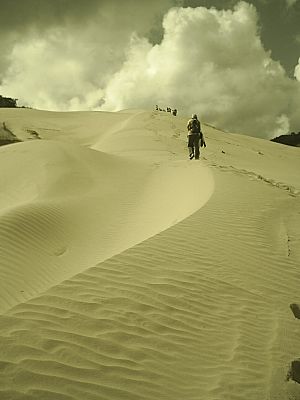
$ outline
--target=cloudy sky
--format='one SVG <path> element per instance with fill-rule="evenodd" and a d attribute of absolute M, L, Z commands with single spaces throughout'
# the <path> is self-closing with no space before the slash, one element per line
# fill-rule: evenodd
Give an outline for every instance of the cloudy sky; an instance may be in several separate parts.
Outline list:
<path fill-rule="evenodd" d="M 227 130 L 267 138 L 291 131 L 300 131 L 300 27 L 300 0 L 91 0 L 0 0 L 0 95 L 18 98 L 18 104 L 46 110 L 105 110 L 112 111 L 128 108 L 152 108 L 156 105 L 176 107 L 181 115 L 188 115 L 195 112 L 205 121 Z"/>

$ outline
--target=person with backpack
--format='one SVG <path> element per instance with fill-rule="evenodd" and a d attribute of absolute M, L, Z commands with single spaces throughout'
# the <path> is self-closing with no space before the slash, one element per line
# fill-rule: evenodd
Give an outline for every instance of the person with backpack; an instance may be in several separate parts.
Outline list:
<path fill-rule="evenodd" d="M 188 140 L 189 158 L 192 160 L 195 156 L 195 159 L 199 159 L 200 155 L 200 154 L 199 143 L 201 147 L 206 147 L 206 145 L 203 134 L 201 130 L 201 125 L 199 120 L 198 119 L 196 114 L 192 114 L 192 119 L 189 120 L 187 125 L 188 133 Z"/>

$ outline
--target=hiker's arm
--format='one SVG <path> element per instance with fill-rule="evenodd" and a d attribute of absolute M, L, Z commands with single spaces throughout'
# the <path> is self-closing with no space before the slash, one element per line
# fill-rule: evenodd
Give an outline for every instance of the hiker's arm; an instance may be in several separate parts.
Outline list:
<path fill-rule="evenodd" d="M 202 130 L 200 133 L 202 145 L 205 147 L 206 147 L 205 139 Z"/>

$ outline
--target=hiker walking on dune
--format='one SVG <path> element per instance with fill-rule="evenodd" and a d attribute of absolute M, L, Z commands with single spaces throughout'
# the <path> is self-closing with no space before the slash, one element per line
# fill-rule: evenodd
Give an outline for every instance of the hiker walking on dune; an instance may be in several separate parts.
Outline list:
<path fill-rule="evenodd" d="M 188 142 L 189 156 L 192 160 L 195 156 L 195 159 L 199 159 L 200 154 L 199 143 L 202 146 L 206 147 L 206 146 L 203 134 L 201 131 L 201 125 L 199 120 L 198 119 L 196 114 L 193 114 L 192 117 L 193 118 L 188 121 L 187 127 L 188 131 Z"/>

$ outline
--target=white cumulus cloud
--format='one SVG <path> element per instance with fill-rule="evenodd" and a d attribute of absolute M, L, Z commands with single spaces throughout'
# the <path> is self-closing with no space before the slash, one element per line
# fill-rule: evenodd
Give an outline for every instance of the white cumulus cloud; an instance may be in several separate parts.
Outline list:
<path fill-rule="evenodd" d="M 155 103 L 164 105 L 176 106 L 182 111 L 189 114 L 196 112 L 205 120 L 225 129 L 242 132 L 261 137 L 270 137 L 275 134 L 286 133 L 286 129 L 294 123 L 300 124 L 300 117 L 296 117 L 295 110 L 299 105 L 299 84 L 288 77 L 279 63 L 272 60 L 271 56 L 263 47 L 258 33 L 256 9 L 245 2 L 240 2 L 234 10 L 220 11 L 203 7 L 193 8 L 172 8 L 164 18 L 164 36 L 161 44 L 153 46 L 143 38 L 133 37 L 126 61 L 121 69 L 111 79 L 105 89 L 106 102 L 103 109 L 118 109 L 132 107 L 149 107 Z"/>
<path fill-rule="evenodd" d="M 37 108 L 52 110 L 69 110 L 92 109 L 100 106 L 104 87 L 109 76 L 121 67 L 123 62 L 122 46 L 126 45 L 127 39 L 120 39 L 117 46 L 112 49 L 102 35 L 98 35 L 97 26 L 92 25 L 85 32 L 75 31 L 70 31 L 66 28 L 51 28 L 41 36 L 33 34 L 15 45 L 10 55 L 10 65 L 5 74 L 0 87 L 1 93 L 18 98 L 20 103 Z M 90 41 L 91 37 L 96 39 Z"/>
<path fill-rule="evenodd" d="M 294 75 L 296 79 L 300 82 L 300 57 L 297 65 L 295 68 L 295 72 Z"/>

